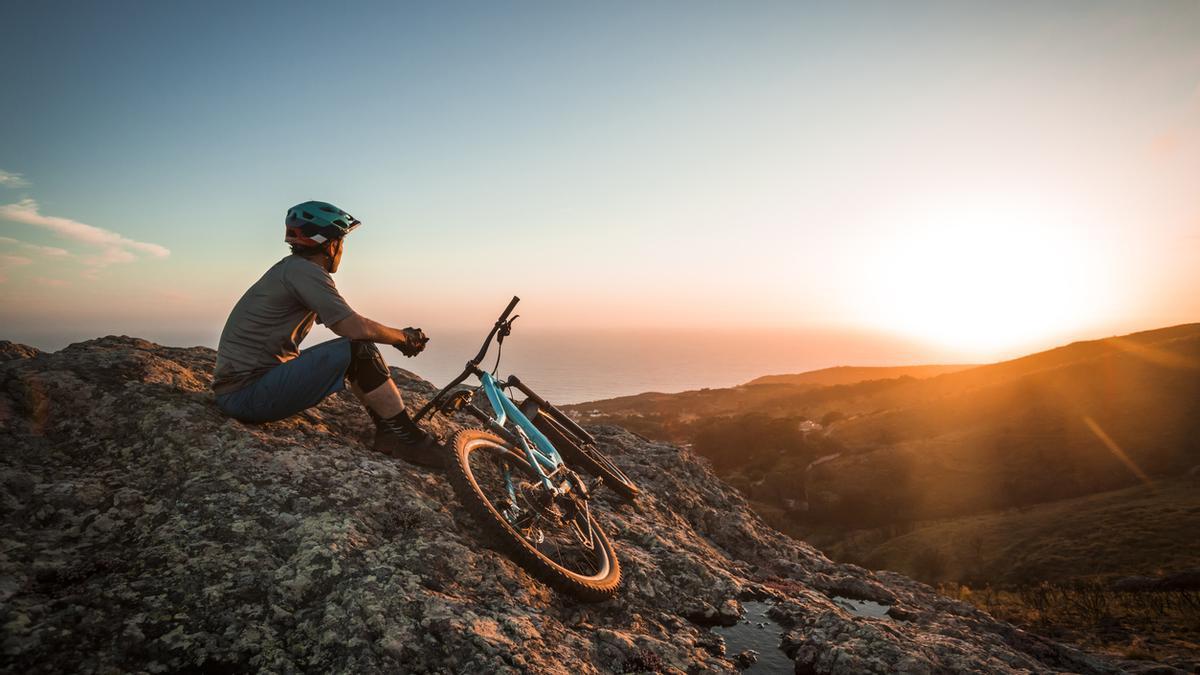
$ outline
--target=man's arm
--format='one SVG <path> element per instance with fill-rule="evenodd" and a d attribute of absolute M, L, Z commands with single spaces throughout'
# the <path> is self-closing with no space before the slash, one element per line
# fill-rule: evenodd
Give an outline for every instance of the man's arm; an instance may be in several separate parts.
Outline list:
<path fill-rule="evenodd" d="M 364 340 L 376 343 L 394 345 L 408 345 L 411 341 L 409 334 L 404 330 L 389 327 L 374 321 L 354 312 L 348 317 L 328 326 L 331 331 L 340 336 L 355 340 Z"/>
<path fill-rule="evenodd" d="M 318 319 L 337 335 L 351 339 L 393 345 L 408 357 L 415 356 L 423 350 L 428 338 L 417 328 L 396 329 L 376 322 L 354 312 L 341 296 L 327 270 L 310 261 L 293 266 L 286 281 L 300 303 L 318 315 Z"/>

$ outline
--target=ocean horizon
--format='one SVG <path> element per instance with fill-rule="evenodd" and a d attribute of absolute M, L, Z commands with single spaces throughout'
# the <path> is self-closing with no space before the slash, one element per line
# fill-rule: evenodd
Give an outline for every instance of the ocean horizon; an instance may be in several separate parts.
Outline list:
<path fill-rule="evenodd" d="M 953 362 L 952 357 L 930 348 L 889 337 L 828 331 L 754 331 L 732 332 L 680 331 L 605 332 L 576 330 L 523 330 L 519 322 L 505 343 L 499 375 L 516 374 L 543 397 L 555 403 L 571 404 L 649 392 L 671 393 L 690 390 L 736 386 L 763 375 L 794 373 L 840 365 L 887 366 Z M 413 372 L 440 387 L 456 376 L 481 345 L 486 331 L 430 331 L 431 341 L 423 354 L 410 360 L 393 349 L 382 349 L 388 364 Z M 29 334 L 0 337 L 52 352 L 70 344 L 111 334 L 125 334 L 173 347 L 203 346 L 216 349 L 220 327 L 210 330 L 101 331 L 94 334 Z M 337 336 L 318 325 L 301 345 L 302 350 Z M 497 354 L 494 343 L 483 366 L 491 371 Z"/>

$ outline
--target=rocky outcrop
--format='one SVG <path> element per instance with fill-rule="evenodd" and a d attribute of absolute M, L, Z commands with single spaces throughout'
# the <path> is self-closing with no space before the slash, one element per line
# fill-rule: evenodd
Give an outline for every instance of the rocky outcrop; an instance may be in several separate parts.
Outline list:
<path fill-rule="evenodd" d="M 0 340 L 0 362 L 16 359 L 32 358 L 40 354 L 41 351 L 33 347 L 5 340 Z"/>
<path fill-rule="evenodd" d="M 690 452 L 609 427 L 594 428 L 605 449 L 645 493 L 635 506 L 599 497 L 622 562 L 626 584 L 615 600 L 587 606 L 553 593 L 495 550 L 464 511 L 443 476 L 369 451 L 370 421 L 351 397 L 339 394 L 295 418 L 255 427 L 221 417 L 207 388 L 215 356 L 208 348 L 176 349 L 126 337 L 107 337 L 48 353 L 5 345 L 0 366 L 0 580 L 1 670 L 17 672 L 171 671 L 506 672 L 594 673 L 652 669 L 664 672 L 734 671 L 739 666 L 707 624 L 727 623 L 748 598 L 773 602 L 772 615 L 788 630 L 780 642 L 800 673 L 929 672 L 1115 672 L 1126 666 L 1031 635 L 901 576 L 833 563 L 814 549 L 768 528 Z M 892 606 L 886 618 L 860 617 L 832 596 L 870 600 Z M 410 402 L 420 403 L 434 390 L 429 384 L 399 370 L 396 376 Z M 435 431 L 448 435 L 460 421 L 438 421 Z"/>

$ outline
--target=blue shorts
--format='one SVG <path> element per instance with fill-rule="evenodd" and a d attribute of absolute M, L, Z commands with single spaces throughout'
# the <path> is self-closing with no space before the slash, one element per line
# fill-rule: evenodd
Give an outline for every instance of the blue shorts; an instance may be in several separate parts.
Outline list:
<path fill-rule="evenodd" d="M 277 365 L 252 384 L 236 391 L 218 395 L 215 400 L 222 412 L 241 421 L 257 423 L 279 420 L 293 415 L 317 404 L 326 397 L 345 388 L 345 376 L 351 361 L 350 339 L 340 338 L 302 350 L 298 357 Z"/>

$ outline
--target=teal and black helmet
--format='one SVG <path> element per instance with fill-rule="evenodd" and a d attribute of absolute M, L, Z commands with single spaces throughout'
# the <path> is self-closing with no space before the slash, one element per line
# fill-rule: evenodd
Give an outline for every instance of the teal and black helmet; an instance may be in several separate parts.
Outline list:
<path fill-rule="evenodd" d="M 318 201 L 308 201 L 288 209 L 285 221 L 286 230 L 284 243 L 308 247 L 322 246 L 325 242 L 343 237 L 361 224 L 359 220 L 330 203 Z"/>

